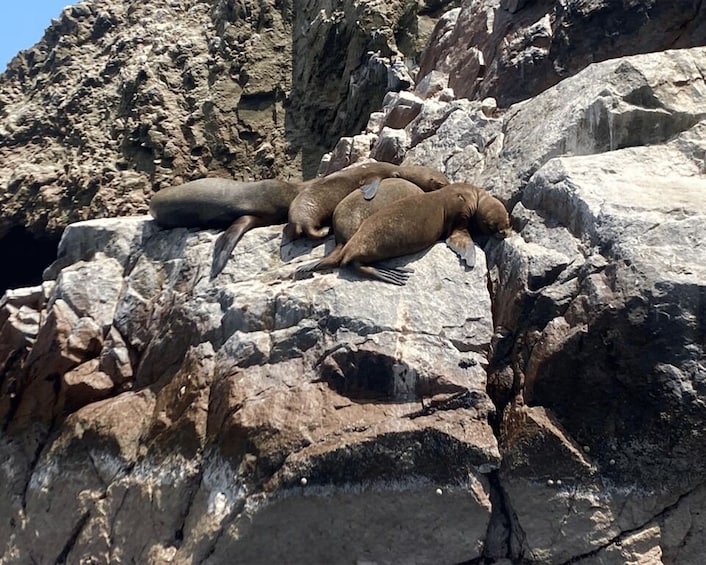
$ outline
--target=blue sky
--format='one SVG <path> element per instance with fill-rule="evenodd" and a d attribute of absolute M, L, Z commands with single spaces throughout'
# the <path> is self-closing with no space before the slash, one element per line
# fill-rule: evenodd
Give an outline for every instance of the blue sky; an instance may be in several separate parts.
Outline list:
<path fill-rule="evenodd" d="M 7 65 L 17 52 L 32 46 L 40 40 L 49 24 L 51 19 L 58 17 L 65 6 L 76 4 L 79 0 L 1 0 L 0 11 L 0 72 L 4 71 Z"/>

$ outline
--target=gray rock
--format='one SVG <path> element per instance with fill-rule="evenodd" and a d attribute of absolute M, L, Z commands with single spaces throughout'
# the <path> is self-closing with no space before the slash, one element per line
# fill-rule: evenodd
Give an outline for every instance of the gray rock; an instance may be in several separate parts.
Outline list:
<path fill-rule="evenodd" d="M 58 552 L 69 531 L 77 532 L 71 557 L 108 552 L 93 535 L 111 527 L 124 555 L 147 561 L 169 554 L 180 560 L 202 551 L 199 535 L 210 536 L 210 562 L 225 562 L 232 553 L 278 560 L 287 555 L 301 558 L 315 546 L 322 559 L 338 561 L 343 551 L 323 543 L 329 536 L 304 517 L 315 515 L 322 525 L 345 519 L 359 538 L 359 557 L 390 563 L 400 555 L 416 556 L 422 562 L 482 555 L 482 540 L 490 518 L 490 487 L 484 475 L 499 467 L 500 457 L 488 419 L 495 409 L 485 393 L 485 362 L 493 328 L 482 252 L 471 271 L 442 242 L 423 253 L 389 262 L 415 269 L 407 285 L 401 288 L 362 278 L 345 270 L 298 281 L 291 278 L 295 266 L 323 249 L 300 243 L 305 254 L 291 264 L 280 260 L 280 227 L 260 228 L 246 234 L 225 270 L 212 282 L 207 268 L 215 238 L 212 231 L 158 230 L 150 219 L 130 219 L 78 223 L 66 232 L 62 246 L 74 250 L 90 240 L 123 250 L 138 232 L 142 242 L 124 258 L 125 272 L 117 260 L 101 252 L 62 268 L 48 304 L 69 309 L 74 334 L 84 319 L 110 331 L 97 350 L 70 346 L 72 364 L 65 365 L 60 395 L 52 401 L 50 388 L 24 388 L 18 399 L 28 419 L 37 395 L 73 414 L 59 426 L 58 440 L 47 442 L 31 476 L 26 496 L 32 513 L 42 504 L 63 509 L 66 525 L 31 551 L 37 561 Z M 199 471 L 220 464 L 240 486 L 236 495 L 209 493 L 209 505 L 222 505 L 222 511 L 191 510 L 183 504 L 207 487 L 197 481 Z M 142 504 L 155 530 L 127 537 L 125 521 Z M 263 526 L 284 521 L 292 526 L 280 531 L 290 543 L 265 542 Z M 43 519 L 30 517 L 26 530 L 7 549 L 21 551 Z M 142 425 L 128 430 L 120 415 L 139 409 Z M 366 541 L 371 519 L 385 532 L 386 542 Z M 435 535 L 422 535 L 432 523 L 447 523 L 449 512 L 458 519 Z M 85 455 L 74 454 L 75 442 L 83 442 L 94 463 L 83 471 Z M 188 469 L 172 477 L 167 470 L 178 464 L 178 454 L 189 459 Z M 66 485 L 61 494 L 43 490 L 61 474 Z M 33 351 L 24 370 L 31 372 L 47 357 Z M 190 525 L 163 522 L 162 512 L 174 512 Z M 149 503 L 147 491 L 165 496 L 163 507 Z M 404 520 L 403 535 L 393 534 L 401 516 Z M 183 531 L 183 544 L 171 540 L 176 530 Z M 11 503 L 5 510 L 14 516 L 22 510 Z M 130 383 L 142 392 L 121 392 Z M 140 360 L 133 376 L 132 359 Z"/>

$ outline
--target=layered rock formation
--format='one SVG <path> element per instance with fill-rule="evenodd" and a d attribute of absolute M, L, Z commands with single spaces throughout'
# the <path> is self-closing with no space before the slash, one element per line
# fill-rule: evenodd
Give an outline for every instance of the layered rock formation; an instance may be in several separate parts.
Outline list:
<path fill-rule="evenodd" d="M 394 261 L 416 269 L 401 290 L 342 271 L 293 281 L 292 270 L 325 250 L 305 242 L 281 246 L 279 226 L 249 231 L 221 276 L 208 280 L 215 231 L 161 230 L 145 216 L 88 221 L 69 226 L 42 286 L 11 291 L 0 301 L 0 485 L 0 536 L 3 562 L 190 562 L 558 563 L 699 563 L 704 553 L 706 345 L 706 198 L 706 48 L 695 48 L 624 57 L 595 64 L 504 110 L 491 99 L 471 100 L 459 94 L 520 96 L 487 75 L 495 90 L 462 92 L 447 59 L 429 53 L 462 52 L 455 38 L 467 13 L 483 12 L 489 22 L 513 21 L 519 30 L 544 4 L 469 2 L 441 17 L 424 61 L 437 61 L 409 92 L 388 94 L 360 134 L 342 138 L 320 166 L 326 172 L 366 157 L 436 166 L 451 178 L 485 185 L 511 208 L 516 235 L 486 242 L 475 268 L 468 271 L 442 242 L 424 253 Z M 575 25 L 562 25 L 564 37 L 589 37 L 606 9 L 601 3 L 562 3 Z M 523 66 L 521 56 L 514 62 L 537 89 L 557 82 L 556 65 Z M 651 29 L 658 14 L 672 13 L 663 2 L 652 2 L 641 30 Z M 639 36 L 627 28 L 615 44 L 641 50 Z M 674 46 L 674 29 L 664 24 L 653 45 Z M 681 40 L 698 42 L 699 20 L 682 26 Z M 480 51 L 489 38 L 480 32 L 467 39 Z M 631 5 L 616 13 L 628 21 L 636 8 Z"/>

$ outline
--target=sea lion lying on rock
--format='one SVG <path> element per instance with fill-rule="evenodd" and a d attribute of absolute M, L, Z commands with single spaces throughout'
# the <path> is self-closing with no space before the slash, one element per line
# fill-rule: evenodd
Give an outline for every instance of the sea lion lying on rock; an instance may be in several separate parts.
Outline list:
<path fill-rule="evenodd" d="M 304 235 L 314 239 L 320 239 L 329 233 L 328 226 L 336 206 L 349 194 L 360 188 L 368 199 L 374 198 L 381 181 L 386 178 L 403 178 L 415 184 L 425 191 L 432 191 L 448 184 L 448 179 L 441 173 L 428 167 L 420 166 L 405 166 L 386 163 L 371 162 L 358 165 L 353 165 L 324 177 L 308 181 L 293 201 L 289 210 L 289 223 L 285 229 L 285 235 L 292 239 Z"/>
<path fill-rule="evenodd" d="M 369 216 L 350 237 L 345 245 L 336 247 L 333 252 L 317 262 L 299 267 L 294 276 L 311 271 L 350 265 L 362 274 L 393 284 L 404 285 L 410 273 L 408 269 L 373 267 L 369 263 L 422 251 L 445 237 L 448 244 L 471 268 L 475 263 L 475 247 L 467 226 L 471 221 L 484 233 L 501 237 L 509 235 L 511 229 L 509 216 L 503 204 L 479 187 L 464 183 L 454 183 L 433 192 L 414 195 L 397 200 Z"/>
<path fill-rule="evenodd" d="M 150 213 L 160 225 L 168 228 L 185 227 L 213 228 L 217 229 L 228 228 L 218 238 L 215 245 L 211 273 L 212 278 L 222 271 L 236 245 L 243 235 L 252 228 L 282 223 L 286 221 L 290 205 L 301 189 L 301 185 L 273 179 L 249 182 L 238 182 L 230 179 L 214 178 L 203 178 L 180 185 L 162 189 L 153 196 L 150 202 Z"/>

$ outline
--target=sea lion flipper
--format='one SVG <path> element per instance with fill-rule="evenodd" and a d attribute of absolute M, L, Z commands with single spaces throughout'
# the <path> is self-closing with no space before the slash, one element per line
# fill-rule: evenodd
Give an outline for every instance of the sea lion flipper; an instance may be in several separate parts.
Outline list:
<path fill-rule="evenodd" d="M 379 268 L 354 262 L 352 265 L 355 269 L 364 274 L 382 281 L 400 286 L 405 285 L 410 275 L 410 273 L 402 269 L 390 268 L 383 267 Z"/>
<path fill-rule="evenodd" d="M 306 275 L 318 270 L 319 264 L 322 262 L 319 260 L 317 261 L 309 262 L 296 268 L 292 274 L 292 278 L 295 280 L 302 278 Z"/>
<path fill-rule="evenodd" d="M 376 177 L 369 182 L 361 186 L 360 189 L 363 193 L 366 200 L 372 200 L 377 193 L 381 183 L 382 179 L 378 177 Z"/>
<path fill-rule="evenodd" d="M 300 275 L 316 271 L 319 271 L 336 267 L 340 264 L 343 248 L 343 244 L 338 244 L 330 253 L 321 259 L 301 265 L 294 270 L 293 278 L 297 279 Z"/>
<path fill-rule="evenodd" d="M 473 268 L 475 266 L 476 258 L 476 251 L 474 242 L 468 231 L 464 229 L 458 228 L 453 231 L 446 240 L 447 246 L 455 252 L 469 268 Z"/>
<path fill-rule="evenodd" d="M 217 239 L 214 247 L 211 271 L 211 279 L 215 278 L 223 269 L 228 261 L 233 250 L 244 234 L 251 229 L 259 225 L 258 218 L 254 216 L 244 215 L 235 220 Z"/>

